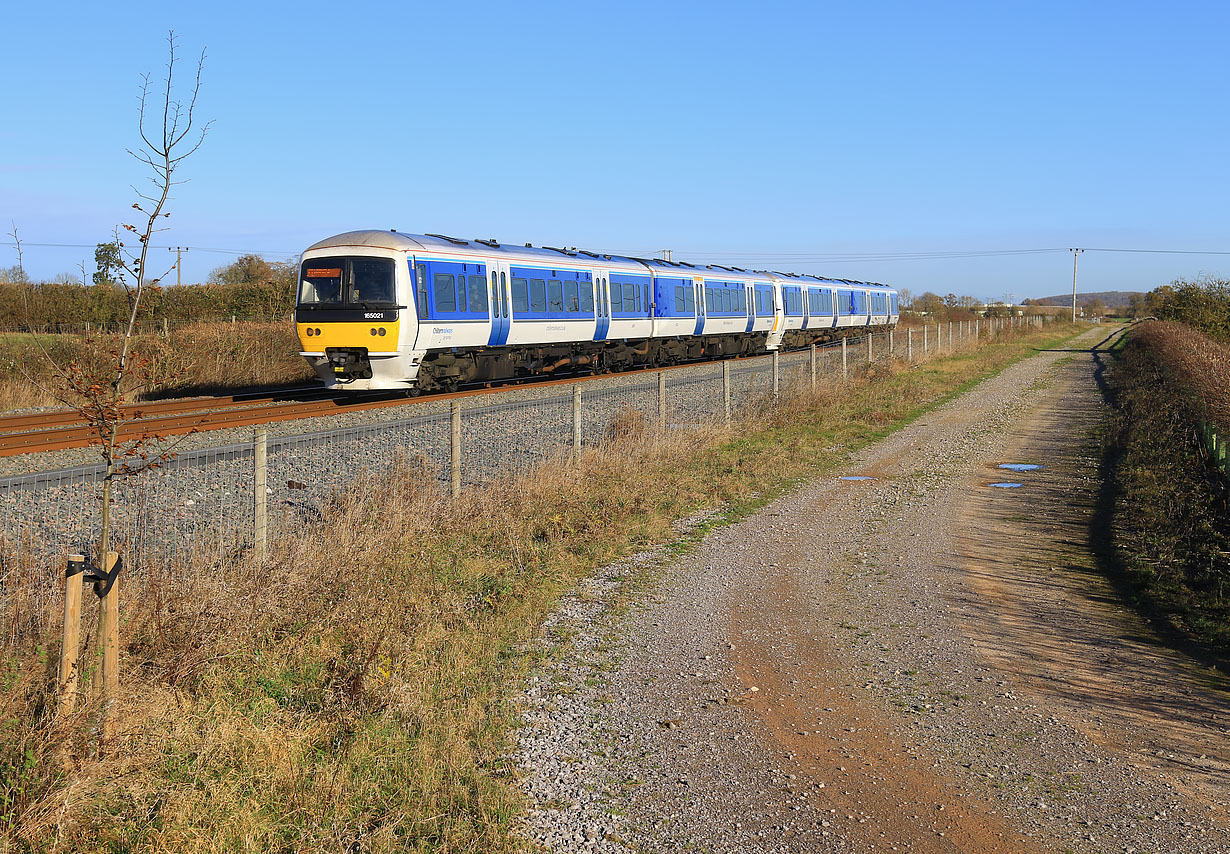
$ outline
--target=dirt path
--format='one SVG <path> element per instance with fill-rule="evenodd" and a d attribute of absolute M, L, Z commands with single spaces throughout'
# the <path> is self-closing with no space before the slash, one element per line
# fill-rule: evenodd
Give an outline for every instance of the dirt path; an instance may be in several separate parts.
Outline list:
<path fill-rule="evenodd" d="M 694 553 L 671 564 L 656 599 L 602 633 L 589 628 L 584 606 L 560 616 L 577 630 L 579 654 L 567 657 L 530 692 L 535 706 L 523 745 L 526 785 L 539 807 L 531 818 L 531 836 L 561 850 L 837 851 L 1104 852 L 1230 852 L 1229 703 L 1214 674 L 1157 644 L 1095 572 L 1100 519 L 1095 459 L 1087 438 L 1101 411 L 1097 352 L 1046 352 L 1023 362 L 862 453 L 843 474 L 874 477 L 861 482 L 829 478 L 791 494 L 737 525 L 717 530 Z M 1001 478 L 1004 462 L 1044 463 L 1041 471 Z M 1091 347 L 1106 336 L 1091 330 L 1080 343 Z M 1022 482 L 1021 489 L 991 488 L 1000 479 Z"/>

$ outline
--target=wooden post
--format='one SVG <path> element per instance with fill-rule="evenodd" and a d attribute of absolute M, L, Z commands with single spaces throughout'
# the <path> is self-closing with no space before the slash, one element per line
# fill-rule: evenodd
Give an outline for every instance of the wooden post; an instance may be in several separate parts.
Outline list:
<path fill-rule="evenodd" d="M 780 383 L 780 365 L 779 361 L 780 355 L 780 350 L 774 350 L 772 354 L 772 377 L 773 395 L 775 398 L 779 395 Z"/>
<path fill-rule="evenodd" d="M 913 330 L 912 327 L 907 330 L 907 363 L 913 363 Z"/>
<path fill-rule="evenodd" d="M 455 498 L 460 495 L 461 487 L 461 403 L 459 399 L 455 399 L 450 402 L 451 424 L 451 496 Z"/>
<path fill-rule="evenodd" d="M 102 656 L 101 686 L 104 705 L 102 727 L 102 736 L 104 743 L 114 740 L 116 726 L 114 706 L 117 698 L 119 684 L 118 661 L 118 621 L 120 580 L 118 576 L 111 581 L 110 591 L 100 599 L 99 627 Z M 118 559 L 117 552 L 108 552 L 103 567 L 105 573 L 110 575 Z"/>
<path fill-rule="evenodd" d="M 579 462 L 581 453 L 582 431 L 581 408 L 581 388 L 580 383 L 574 383 L 572 389 L 573 433 L 573 442 L 572 455 L 574 463 Z"/>
<path fill-rule="evenodd" d="M 817 346 L 813 343 L 810 347 L 810 371 L 811 389 L 814 393 L 817 383 Z"/>
<path fill-rule="evenodd" d="M 724 407 L 724 421 L 726 428 L 730 427 L 732 418 L 731 409 L 731 378 L 730 363 L 723 360 L 722 365 L 723 395 Z"/>
<path fill-rule="evenodd" d="M 842 338 L 842 370 L 843 382 L 848 380 L 848 366 L 847 339 L 844 335 Z"/>
<path fill-rule="evenodd" d="M 667 426 L 667 410 L 666 387 L 666 379 L 664 371 L 659 371 L 657 375 L 658 401 L 658 412 L 659 428 L 660 432 L 665 433 Z"/>
<path fill-rule="evenodd" d="M 67 558 L 63 632 L 63 642 L 61 651 L 58 686 L 59 700 L 58 708 L 61 715 L 71 714 L 75 706 L 79 685 L 78 660 L 82 594 L 82 578 L 86 557 L 80 554 L 71 554 Z"/>
<path fill-rule="evenodd" d="M 258 565 L 262 565 L 266 560 L 267 552 L 267 448 L 268 430 L 264 427 L 258 427 L 255 432 L 254 445 L 254 554 Z"/>
<path fill-rule="evenodd" d="M 169 319 L 164 316 L 163 321 L 163 335 L 164 339 L 169 338 Z"/>

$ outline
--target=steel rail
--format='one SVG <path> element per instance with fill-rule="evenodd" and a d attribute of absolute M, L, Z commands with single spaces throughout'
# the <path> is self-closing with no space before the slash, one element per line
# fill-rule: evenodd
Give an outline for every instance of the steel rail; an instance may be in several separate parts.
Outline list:
<path fill-rule="evenodd" d="M 143 437 L 162 437 L 362 411 L 473 397 L 516 388 L 568 385 L 611 377 L 612 373 L 576 375 L 562 378 L 527 378 L 497 385 L 490 384 L 420 397 L 388 396 L 357 398 L 344 397 L 322 389 L 314 390 L 322 399 L 281 403 L 270 402 L 279 392 L 139 404 L 124 408 L 132 419 L 121 422 L 118 440 L 127 443 Z M 97 429 L 85 422 L 77 411 L 59 410 L 54 412 L 0 418 L 0 457 L 85 447 L 99 443 Z M 668 366 L 639 366 L 618 373 L 626 375 L 683 369 L 723 359 L 694 361 Z M 749 356 L 729 357 L 728 362 L 769 357 L 768 352 Z M 17 426 L 29 428 L 15 433 Z"/>

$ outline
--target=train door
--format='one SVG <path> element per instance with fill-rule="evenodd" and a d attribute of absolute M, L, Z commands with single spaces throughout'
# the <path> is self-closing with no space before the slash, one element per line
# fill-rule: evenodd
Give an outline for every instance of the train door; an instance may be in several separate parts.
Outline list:
<path fill-rule="evenodd" d="M 490 276 L 489 284 L 490 294 L 491 326 L 488 346 L 501 346 L 507 343 L 511 324 L 511 315 L 509 309 L 508 286 L 508 266 L 500 261 L 489 264 Z"/>
<path fill-rule="evenodd" d="M 610 325 L 610 304 L 608 288 L 608 276 L 606 271 L 595 271 L 593 282 L 595 290 L 595 310 L 596 326 L 593 341 L 606 341 Z"/>
<path fill-rule="evenodd" d="M 748 333 L 752 332 L 755 317 L 754 304 L 754 289 L 751 284 L 745 283 L 744 287 L 745 291 L 745 306 L 747 317 L 747 322 L 745 331 Z"/>
<path fill-rule="evenodd" d="M 696 326 L 694 332 L 695 335 L 701 335 L 704 328 L 706 313 L 704 281 L 702 277 L 694 277 L 693 284 L 695 294 L 696 316 Z"/>

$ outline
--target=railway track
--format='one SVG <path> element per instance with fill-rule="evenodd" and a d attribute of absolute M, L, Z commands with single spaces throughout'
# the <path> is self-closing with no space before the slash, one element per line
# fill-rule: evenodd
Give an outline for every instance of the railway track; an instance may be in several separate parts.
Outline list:
<path fill-rule="evenodd" d="M 149 436 L 165 437 L 366 410 L 410 406 L 416 403 L 464 398 L 492 393 L 493 387 L 485 385 L 452 392 L 412 398 L 401 394 L 373 393 L 361 396 L 342 395 L 316 387 L 305 387 L 270 393 L 255 393 L 149 402 L 126 406 L 118 438 L 122 443 Z M 0 417 L 0 457 L 85 447 L 97 442 L 97 433 L 76 410 L 57 410 L 48 412 Z M 569 385 L 611 375 L 582 374 L 561 378 L 530 378 L 499 386 L 495 389 Z M 698 363 L 691 362 L 672 366 L 635 368 L 625 373 L 630 374 L 694 367 Z M 753 356 L 731 358 L 731 362 L 765 357 L 765 353 Z"/>

